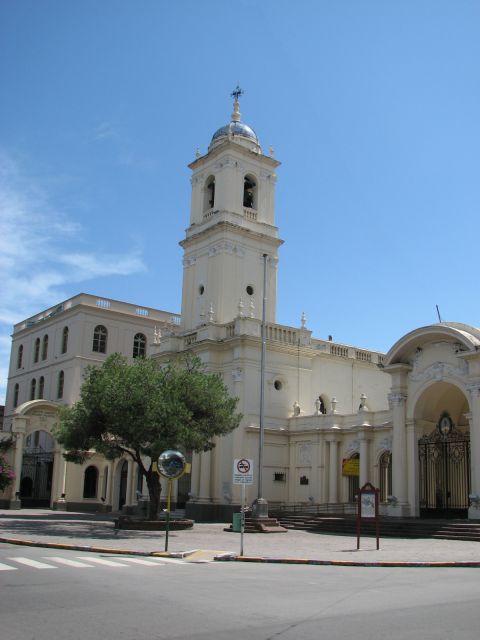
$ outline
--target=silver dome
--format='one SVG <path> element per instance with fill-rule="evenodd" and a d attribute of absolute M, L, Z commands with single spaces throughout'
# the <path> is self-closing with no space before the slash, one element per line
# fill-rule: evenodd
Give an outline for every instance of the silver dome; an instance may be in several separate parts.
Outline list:
<path fill-rule="evenodd" d="M 212 142 L 222 137 L 227 137 L 230 135 L 236 135 L 241 136 L 245 138 L 253 140 L 257 144 L 259 144 L 257 136 L 253 129 L 244 123 L 240 122 L 231 121 L 230 123 L 222 127 L 215 132 L 212 138 Z"/>

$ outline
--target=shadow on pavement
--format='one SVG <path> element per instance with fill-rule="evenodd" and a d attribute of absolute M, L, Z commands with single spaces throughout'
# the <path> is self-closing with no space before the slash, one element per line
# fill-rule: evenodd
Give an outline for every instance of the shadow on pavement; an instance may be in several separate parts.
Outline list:
<path fill-rule="evenodd" d="M 164 538 L 164 533 L 156 531 L 128 531 L 115 529 L 113 519 L 97 521 L 93 518 L 85 519 L 83 515 L 79 518 L 78 514 L 72 517 L 70 522 L 67 522 L 64 514 L 60 517 L 30 516 L 24 516 L 20 519 L 12 517 L 8 518 L 3 516 L 0 519 L 0 536 L 6 537 L 39 538 L 84 539 L 109 540 L 115 541 L 136 539 L 157 540 Z M 170 532 L 170 536 L 174 538 L 174 534 Z"/>

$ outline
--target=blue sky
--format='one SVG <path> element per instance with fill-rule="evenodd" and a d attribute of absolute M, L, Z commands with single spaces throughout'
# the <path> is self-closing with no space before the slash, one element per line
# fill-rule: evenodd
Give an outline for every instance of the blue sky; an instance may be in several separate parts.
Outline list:
<path fill-rule="evenodd" d="M 190 198 L 189 169 L 197 147 L 204 153 L 215 130 L 229 121 L 232 108 L 230 93 L 238 81 L 246 92 L 241 101 L 242 119 L 255 129 L 266 153 L 271 144 L 279 161 L 276 215 L 284 245 L 280 250 L 277 321 L 298 327 L 302 310 L 315 336 L 385 351 L 408 330 L 437 321 L 436 304 L 443 318 L 479 326 L 480 302 L 475 274 L 478 260 L 480 113 L 480 3 L 476 1 L 294 0 L 102 0 L 0 0 L 0 386 L 5 384 L 12 324 L 81 291 L 179 312 L 182 274 L 180 241 L 188 222 Z"/>

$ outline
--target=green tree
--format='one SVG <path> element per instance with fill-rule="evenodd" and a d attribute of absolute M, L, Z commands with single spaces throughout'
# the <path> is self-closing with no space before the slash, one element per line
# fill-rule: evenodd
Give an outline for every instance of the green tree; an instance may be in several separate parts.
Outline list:
<path fill-rule="evenodd" d="M 53 433 L 66 450 L 65 459 L 82 464 L 92 448 L 111 460 L 127 454 L 137 463 L 147 483 L 150 500 L 149 519 L 157 519 L 160 499 L 160 479 L 153 466 L 162 450 L 174 448 L 204 452 L 213 448 L 215 436 L 227 434 L 238 426 L 242 416 L 235 411 L 238 399 L 229 397 L 227 389 L 218 375 L 206 373 L 200 360 L 191 354 L 159 368 L 151 359 L 138 358 L 130 365 L 125 357 L 118 353 L 109 356 L 101 367 L 87 367 L 79 399 L 73 406 L 61 408 L 59 421 Z"/>

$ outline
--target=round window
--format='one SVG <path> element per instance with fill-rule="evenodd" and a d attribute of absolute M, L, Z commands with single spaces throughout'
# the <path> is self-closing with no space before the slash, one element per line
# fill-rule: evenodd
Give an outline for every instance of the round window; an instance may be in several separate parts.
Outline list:
<path fill-rule="evenodd" d="M 281 381 L 279 380 L 275 380 L 274 383 L 274 388 L 279 391 L 280 390 L 281 390 L 283 386 Z"/>
<path fill-rule="evenodd" d="M 246 288 L 246 291 L 249 296 L 252 296 L 254 292 L 254 289 L 252 285 L 248 285 Z"/>

